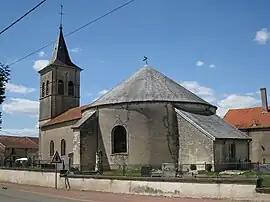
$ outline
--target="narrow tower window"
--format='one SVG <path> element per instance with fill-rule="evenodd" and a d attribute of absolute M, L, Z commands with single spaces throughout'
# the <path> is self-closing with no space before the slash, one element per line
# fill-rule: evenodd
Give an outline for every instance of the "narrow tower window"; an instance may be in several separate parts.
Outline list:
<path fill-rule="evenodd" d="M 46 83 L 46 95 L 50 94 L 49 93 L 49 80 L 47 80 Z"/>
<path fill-rule="evenodd" d="M 64 95 L 64 82 L 62 80 L 58 80 L 58 94 L 63 95 Z"/>
<path fill-rule="evenodd" d="M 74 86 L 72 81 L 69 81 L 68 84 L 68 95 L 73 96 L 74 94 Z"/>
<path fill-rule="evenodd" d="M 66 142 L 63 138 L 61 141 L 61 156 L 67 155 L 66 154 Z"/>
<path fill-rule="evenodd" d="M 46 96 L 45 95 L 45 83 L 43 81 L 42 86 L 41 98 L 42 97 Z"/>
<path fill-rule="evenodd" d="M 51 140 L 50 143 L 50 156 L 53 156 L 54 154 L 54 141 Z"/>

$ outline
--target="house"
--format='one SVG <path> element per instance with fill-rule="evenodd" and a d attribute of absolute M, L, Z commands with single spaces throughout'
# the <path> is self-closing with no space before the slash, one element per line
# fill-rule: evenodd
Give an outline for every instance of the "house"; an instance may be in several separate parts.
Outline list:
<path fill-rule="evenodd" d="M 32 137 L 28 137 L 10 136 L 0 135 L 0 161 L 2 165 L 4 163 L 3 162 L 8 160 L 9 161 L 14 162 L 16 159 L 21 158 L 30 158 L 33 160 L 37 159 L 38 153 L 38 138 Z"/>
<path fill-rule="evenodd" d="M 251 108 L 235 109 L 230 109 L 224 117 L 224 120 L 231 124 L 240 130 L 244 132 L 250 137 L 252 138 L 252 144 L 250 144 L 250 158 L 252 162 L 258 162 L 263 163 L 270 162 L 270 113 L 267 100 L 267 92 L 265 87 L 260 89 L 261 92 L 262 106 L 255 107 Z"/>
<path fill-rule="evenodd" d="M 225 164 L 237 160 L 244 160 L 248 158 L 249 152 L 249 137 L 216 115 L 217 107 L 212 105 L 150 66 L 142 67 L 129 78 L 92 103 L 80 107 L 80 75 L 81 69 L 71 61 L 63 35 L 62 26 L 60 26 L 60 33 L 50 63 L 40 71 L 40 113 L 39 117 L 40 131 L 40 137 L 39 151 L 42 160 L 50 160 L 57 150 L 69 166 L 77 167 L 81 170 L 94 170 L 98 158 L 97 153 L 101 150 L 104 168 L 111 169 L 117 168 L 124 161 L 127 166 L 138 167 L 145 164 L 160 167 L 162 163 L 171 163 L 184 165 L 191 164 L 212 164 L 214 168 L 225 168 Z"/>

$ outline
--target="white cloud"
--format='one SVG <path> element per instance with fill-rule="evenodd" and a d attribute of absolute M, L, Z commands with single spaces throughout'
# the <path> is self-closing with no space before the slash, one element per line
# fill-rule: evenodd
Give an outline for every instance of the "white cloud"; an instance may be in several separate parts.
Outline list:
<path fill-rule="evenodd" d="M 259 103 L 260 101 L 260 100 L 255 98 L 251 96 L 246 96 L 240 95 L 233 94 L 229 95 L 224 99 L 218 102 L 218 104 L 220 107 L 227 108 L 244 108 L 252 106 Z"/>
<path fill-rule="evenodd" d="M 213 89 L 203 86 L 202 86 L 198 83 L 195 81 L 185 81 L 179 84 L 181 85 L 189 90 L 195 94 L 209 102 L 214 102 L 216 100 Z"/>
<path fill-rule="evenodd" d="M 98 93 L 98 96 L 93 99 L 92 102 L 96 101 L 98 99 L 103 95 L 107 93 L 109 90 L 104 89 L 102 90 Z M 92 95 L 92 94 L 91 93 L 91 95 Z"/>
<path fill-rule="evenodd" d="M 267 29 L 268 28 L 264 28 L 256 32 L 256 34 L 254 40 L 255 41 L 259 44 L 266 44 L 269 39 L 270 35 L 270 34 Z"/>
<path fill-rule="evenodd" d="M 44 57 L 46 55 L 44 51 L 40 51 L 38 54 L 39 57 Z"/>
<path fill-rule="evenodd" d="M 215 68 L 217 66 L 214 64 L 210 64 L 209 67 L 211 68 Z"/>
<path fill-rule="evenodd" d="M 38 60 L 34 61 L 33 69 L 34 68 L 37 72 L 38 71 L 42 69 L 49 64 L 49 60 Z"/>
<path fill-rule="evenodd" d="M 81 51 L 81 49 L 77 48 L 73 48 L 69 50 L 71 51 L 69 52 L 72 52 L 76 53 Z"/>
<path fill-rule="evenodd" d="M 39 109 L 39 103 L 40 102 L 31 100 L 20 98 L 10 98 L 7 102 L 3 103 L 3 104 L 2 108 L 5 113 L 14 114 L 26 114 L 32 117 L 36 117 L 38 113 Z"/>
<path fill-rule="evenodd" d="M 204 62 L 199 60 L 199 61 L 196 62 L 196 66 L 200 66 L 204 65 Z"/>
<path fill-rule="evenodd" d="M 201 86 L 198 82 L 194 81 L 185 81 L 180 83 L 181 85 L 208 102 L 218 107 L 216 114 L 222 117 L 223 117 L 229 109 L 239 108 L 243 108 L 252 107 L 259 104 L 261 102 L 259 97 L 260 91 L 257 91 L 253 93 L 247 93 L 243 95 L 229 94 L 223 94 L 219 96 L 217 96 L 213 89 L 203 86 Z"/>
<path fill-rule="evenodd" d="M 227 95 L 227 97 L 221 100 L 217 103 L 219 108 L 217 112 L 218 115 L 223 116 L 224 116 L 226 112 L 230 109 L 243 108 L 252 107 L 259 104 L 261 102 L 259 98 L 248 95 L 243 95 L 229 94 L 231 95 Z"/>
<path fill-rule="evenodd" d="M 110 91 L 105 89 L 101 91 L 100 90 L 99 95 L 103 95 L 107 93 L 108 91 Z"/>
<path fill-rule="evenodd" d="M 3 128 L 2 130 L 1 128 L 0 134 L 2 135 L 6 135 L 11 136 L 9 135 L 16 136 L 25 136 L 34 137 L 38 137 L 38 132 L 39 132 L 37 128 L 27 128 L 13 129 Z"/>
<path fill-rule="evenodd" d="M 29 88 L 22 85 L 13 84 L 11 83 L 7 83 L 6 86 L 6 90 L 10 92 L 17 93 L 24 93 L 22 94 L 33 92 L 35 91 L 35 88 Z"/>

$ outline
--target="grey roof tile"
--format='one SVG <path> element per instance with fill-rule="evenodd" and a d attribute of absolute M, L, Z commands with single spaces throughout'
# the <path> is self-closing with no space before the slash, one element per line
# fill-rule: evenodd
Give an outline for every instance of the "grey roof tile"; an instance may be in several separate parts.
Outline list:
<path fill-rule="evenodd" d="M 216 114 L 214 115 L 204 115 L 187 112 L 179 109 L 176 109 L 176 111 L 180 116 L 185 117 L 186 117 L 194 123 L 206 131 L 214 137 L 220 139 L 250 139 L 250 137 L 233 126 L 229 124 Z"/>
<path fill-rule="evenodd" d="M 144 101 L 159 101 L 182 102 L 201 103 L 206 104 L 210 104 L 174 81 L 163 74 L 159 72 L 153 68 L 148 66 L 141 68 L 134 74 L 129 78 L 92 103 L 90 107 L 102 105 L 122 103 Z"/>

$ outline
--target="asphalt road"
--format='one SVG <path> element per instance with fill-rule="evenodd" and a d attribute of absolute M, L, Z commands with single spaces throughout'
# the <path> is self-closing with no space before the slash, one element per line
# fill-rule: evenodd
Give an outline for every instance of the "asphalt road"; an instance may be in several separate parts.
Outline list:
<path fill-rule="evenodd" d="M 10 189 L 0 189 L 0 201 L 3 202 L 75 202 L 79 200 L 72 200 L 64 198 L 65 199 L 58 198 L 60 197 L 47 196 L 36 194 L 26 192 Z M 81 201 L 80 199 L 79 201 Z"/>

